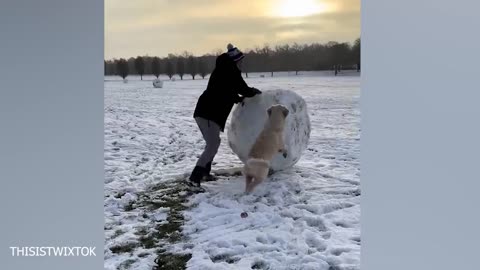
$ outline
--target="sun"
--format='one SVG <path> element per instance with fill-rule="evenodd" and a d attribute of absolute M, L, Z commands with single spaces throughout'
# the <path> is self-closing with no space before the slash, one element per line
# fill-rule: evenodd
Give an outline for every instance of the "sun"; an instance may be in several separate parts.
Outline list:
<path fill-rule="evenodd" d="M 318 1 L 312 0 L 282 0 L 280 4 L 276 7 L 275 11 L 275 15 L 282 17 L 303 17 L 315 14 L 324 12 L 326 8 L 324 4 L 318 3 Z"/>

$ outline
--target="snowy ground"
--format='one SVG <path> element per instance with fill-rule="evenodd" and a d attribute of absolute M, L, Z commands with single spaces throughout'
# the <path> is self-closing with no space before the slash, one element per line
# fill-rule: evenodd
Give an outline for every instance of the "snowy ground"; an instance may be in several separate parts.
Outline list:
<path fill-rule="evenodd" d="M 203 141 L 192 116 L 196 100 L 206 86 L 207 80 L 193 80 L 185 75 L 186 80 L 166 81 L 163 88 L 152 88 L 152 77 L 144 77 L 144 81 L 131 76 L 127 84 L 114 77 L 105 77 L 105 269 L 152 269 L 156 257 L 163 263 L 194 269 L 359 269 L 360 251 L 360 199 L 359 164 L 360 114 L 359 110 L 360 80 L 357 73 L 334 77 L 329 73 L 317 73 L 299 74 L 277 74 L 272 79 L 268 73 L 263 79 L 257 74 L 251 74 L 246 83 L 262 90 L 287 89 L 295 91 L 306 100 L 312 126 L 310 142 L 300 161 L 292 168 L 273 175 L 250 195 L 243 195 L 244 179 L 238 173 L 241 163 L 228 147 L 226 133 L 222 133 L 222 143 L 213 167 L 221 179 L 203 184 L 207 191 L 201 194 L 188 194 L 179 181 L 192 169 L 204 146 Z M 240 212 L 248 212 L 248 218 L 240 218 Z"/>

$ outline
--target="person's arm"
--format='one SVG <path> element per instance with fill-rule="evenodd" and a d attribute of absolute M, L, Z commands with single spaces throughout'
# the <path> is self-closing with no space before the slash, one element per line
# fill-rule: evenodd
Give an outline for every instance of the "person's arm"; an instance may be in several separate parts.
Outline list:
<path fill-rule="evenodd" d="M 235 83 L 234 87 L 238 94 L 242 95 L 244 97 L 252 97 L 256 95 L 257 94 L 261 94 L 261 91 L 255 88 L 251 87 L 248 86 L 241 75 L 241 73 L 240 72 L 236 72 L 234 79 L 234 83 Z"/>

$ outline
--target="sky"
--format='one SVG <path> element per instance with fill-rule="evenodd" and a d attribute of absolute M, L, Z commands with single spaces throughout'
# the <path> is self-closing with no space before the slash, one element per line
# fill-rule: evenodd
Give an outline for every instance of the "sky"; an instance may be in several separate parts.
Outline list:
<path fill-rule="evenodd" d="M 277 45 L 298 43 L 300 44 L 325 43 L 329 41 L 352 42 L 360 36 L 360 0 L 198 0 L 105 0 L 105 59 L 126 58 L 146 55 L 164 57 L 170 53 L 177 54 L 187 51 L 197 56 L 218 51 L 226 51 L 227 44 L 231 43 L 244 52 L 267 44 L 271 47 Z"/>

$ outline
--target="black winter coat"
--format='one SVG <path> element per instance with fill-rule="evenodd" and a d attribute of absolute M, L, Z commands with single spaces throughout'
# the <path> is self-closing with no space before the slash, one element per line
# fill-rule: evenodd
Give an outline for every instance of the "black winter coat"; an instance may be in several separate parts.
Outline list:
<path fill-rule="evenodd" d="M 241 95 L 244 97 L 253 97 L 256 93 L 255 88 L 249 87 L 243 79 L 240 71 L 233 60 L 225 53 L 217 57 L 215 68 L 210 77 L 207 88 L 199 98 L 194 113 L 194 117 L 201 117 L 214 122 L 218 124 L 223 132 L 229 114 L 234 104 L 242 100 Z"/>

